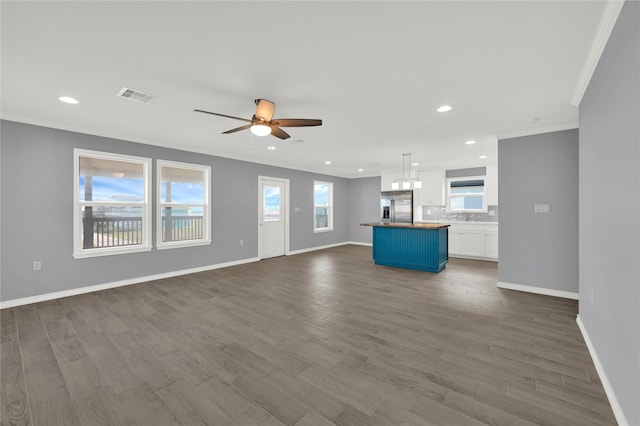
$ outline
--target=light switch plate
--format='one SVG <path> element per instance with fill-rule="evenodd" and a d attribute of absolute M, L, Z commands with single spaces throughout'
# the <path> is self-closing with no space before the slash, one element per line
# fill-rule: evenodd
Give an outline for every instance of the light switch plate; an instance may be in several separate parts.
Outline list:
<path fill-rule="evenodd" d="M 550 211 L 550 205 L 548 204 L 535 204 L 534 207 L 534 212 L 537 213 L 549 213 Z"/>

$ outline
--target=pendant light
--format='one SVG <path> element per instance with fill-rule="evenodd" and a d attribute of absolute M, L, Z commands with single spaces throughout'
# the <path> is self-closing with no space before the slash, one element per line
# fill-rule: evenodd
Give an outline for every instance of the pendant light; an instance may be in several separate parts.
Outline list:
<path fill-rule="evenodd" d="M 394 181 L 391 186 L 392 190 L 397 190 L 402 187 L 403 190 L 414 189 L 418 189 L 422 188 L 422 182 L 417 178 L 419 177 L 413 178 L 411 176 L 411 153 L 403 153 L 403 170 L 402 179 Z M 406 176 L 405 171 L 405 162 L 408 162 L 408 177 Z"/>

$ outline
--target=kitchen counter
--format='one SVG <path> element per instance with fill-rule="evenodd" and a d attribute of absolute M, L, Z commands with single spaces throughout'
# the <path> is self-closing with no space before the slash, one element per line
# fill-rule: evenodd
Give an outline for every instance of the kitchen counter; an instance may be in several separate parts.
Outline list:
<path fill-rule="evenodd" d="M 450 220 L 421 220 L 414 223 L 425 224 L 450 224 L 448 225 L 455 224 L 469 224 L 474 225 L 472 224 L 485 225 L 497 225 L 500 223 L 496 221 L 491 222 L 485 221 L 470 221 Z"/>
<path fill-rule="evenodd" d="M 364 223 L 360 226 L 384 227 L 407 228 L 432 229 L 438 229 L 451 226 L 449 224 L 441 223 L 424 222 L 422 223 L 397 223 L 399 222 L 391 223 L 385 223 L 380 222 L 376 223 Z"/>
<path fill-rule="evenodd" d="M 373 257 L 375 264 L 437 273 L 444 269 L 448 261 L 448 232 L 449 224 L 427 223 L 364 223 L 360 226 L 371 226 L 373 233 Z"/>

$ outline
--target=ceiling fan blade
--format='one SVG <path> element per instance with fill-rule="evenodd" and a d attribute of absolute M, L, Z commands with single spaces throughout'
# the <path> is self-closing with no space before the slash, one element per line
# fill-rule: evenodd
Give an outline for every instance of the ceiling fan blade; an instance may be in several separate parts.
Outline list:
<path fill-rule="evenodd" d="M 272 125 L 271 128 L 272 129 L 271 134 L 272 135 L 281 139 L 286 139 L 290 137 L 291 136 L 278 127 L 274 125 Z"/>
<path fill-rule="evenodd" d="M 244 121 L 252 124 L 252 120 L 233 116 L 218 113 L 206 111 L 204 110 L 194 109 L 195 112 L 197 112 L 209 114 L 228 118 Z"/>
<path fill-rule="evenodd" d="M 255 102 L 257 106 L 255 116 L 259 119 L 269 122 L 272 118 L 275 110 L 275 105 L 273 102 L 263 99 L 256 99 Z"/>
<path fill-rule="evenodd" d="M 245 125 L 237 128 L 235 128 L 221 133 L 223 134 L 227 134 L 234 133 L 239 131 L 244 130 L 251 128 L 252 125 L 250 123 L 249 125 Z"/>
<path fill-rule="evenodd" d="M 322 125 L 322 120 L 318 119 L 275 119 L 270 122 L 274 125 L 282 127 L 299 127 L 314 126 L 318 126 Z"/>

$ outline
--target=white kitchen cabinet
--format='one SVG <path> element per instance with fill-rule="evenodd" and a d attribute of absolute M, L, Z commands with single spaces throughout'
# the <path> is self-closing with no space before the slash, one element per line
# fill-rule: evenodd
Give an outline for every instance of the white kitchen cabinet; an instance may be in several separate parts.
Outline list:
<path fill-rule="evenodd" d="M 419 177 L 422 182 L 422 187 L 419 191 L 419 199 L 420 205 L 441 206 L 445 205 L 445 170 L 427 170 L 419 172 Z"/>
<path fill-rule="evenodd" d="M 498 259 L 498 225 L 488 225 L 484 224 L 484 256 L 490 258 Z"/>
<path fill-rule="evenodd" d="M 394 190 L 391 186 L 394 181 L 398 181 L 399 183 L 403 179 L 403 175 L 402 171 L 383 171 L 381 174 L 381 191 L 390 191 Z M 401 186 L 398 190 L 402 190 Z"/>
<path fill-rule="evenodd" d="M 481 223 L 477 224 L 468 222 L 462 223 L 452 223 L 449 229 L 449 255 L 452 257 L 465 257 L 498 260 L 498 224 L 485 224 Z"/>
<path fill-rule="evenodd" d="M 487 165 L 486 170 L 485 185 L 486 201 L 486 205 L 498 205 L 498 171 L 497 166 L 493 165 Z"/>
<path fill-rule="evenodd" d="M 449 252 L 452 253 L 468 256 L 484 257 L 484 224 L 452 224 L 449 229 L 450 240 L 455 239 L 453 246 L 453 248 L 450 242 L 449 248 Z"/>

